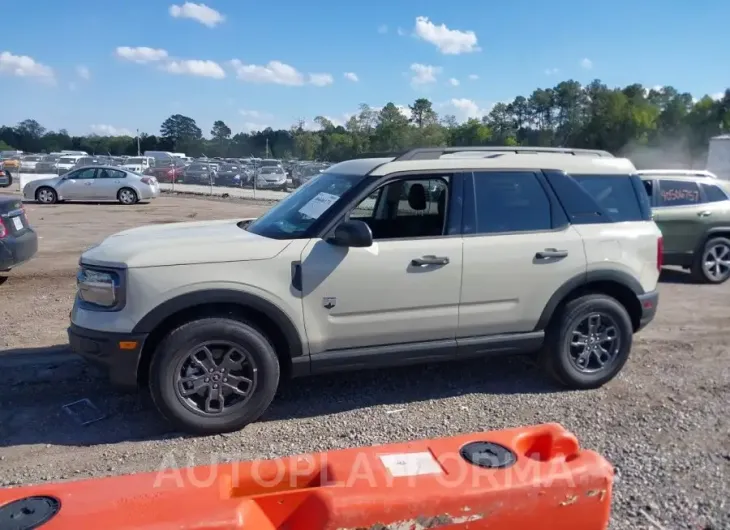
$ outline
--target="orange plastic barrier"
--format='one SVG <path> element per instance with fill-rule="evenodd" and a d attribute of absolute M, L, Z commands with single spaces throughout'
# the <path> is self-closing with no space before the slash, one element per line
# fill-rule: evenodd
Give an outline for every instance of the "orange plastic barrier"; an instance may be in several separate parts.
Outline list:
<path fill-rule="evenodd" d="M 606 529 L 609 518 L 613 479 L 613 467 L 595 452 L 580 449 L 577 439 L 558 424 L 550 424 L 524 428 L 300 456 L 276 460 L 245 462 L 179 469 L 167 469 L 153 473 L 0 490 L 0 530 L 167 529 L 223 530 L 342 530 L 501 529 L 580 530 Z"/>

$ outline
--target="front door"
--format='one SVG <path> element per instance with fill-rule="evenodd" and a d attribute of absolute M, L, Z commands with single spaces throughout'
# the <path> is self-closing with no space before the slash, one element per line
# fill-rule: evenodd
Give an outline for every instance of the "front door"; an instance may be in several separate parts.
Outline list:
<path fill-rule="evenodd" d="M 89 200 L 94 198 L 94 185 L 96 174 L 96 168 L 82 168 L 68 173 L 60 184 L 58 188 L 63 199 L 72 200 Z"/>
<path fill-rule="evenodd" d="M 368 223 L 374 235 L 374 244 L 368 248 L 344 248 L 332 245 L 321 239 L 312 239 L 301 254 L 303 312 L 313 361 L 316 355 L 328 352 L 370 347 L 389 346 L 393 348 L 393 355 L 429 357 L 421 352 L 431 349 L 437 353 L 441 346 L 455 353 L 455 334 L 457 329 L 462 265 L 462 237 L 447 235 L 447 197 L 449 193 L 449 176 L 440 176 L 391 181 L 360 202 L 346 217 Z"/>

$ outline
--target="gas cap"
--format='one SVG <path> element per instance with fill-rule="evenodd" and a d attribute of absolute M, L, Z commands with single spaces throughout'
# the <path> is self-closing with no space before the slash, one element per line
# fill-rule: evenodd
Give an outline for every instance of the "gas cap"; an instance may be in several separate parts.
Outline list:
<path fill-rule="evenodd" d="M 512 466 L 517 460 L 515 453 L 506 447 L 495 443 L 484 441 L 478 441 L 469 443 L 461 448 L 460 455 L 468 462 L 476 466 L 489 469 L 503 469 Z"/>
<path fill-rule="evenodd" d="M 0 530 L 34 530 L 39 528 L 49 521 L 59 512 L 61 505 L 60 501 L 54 497 L 44 496 L 34 496 L 20 499 L 9 503 L 0 507 Z"/>

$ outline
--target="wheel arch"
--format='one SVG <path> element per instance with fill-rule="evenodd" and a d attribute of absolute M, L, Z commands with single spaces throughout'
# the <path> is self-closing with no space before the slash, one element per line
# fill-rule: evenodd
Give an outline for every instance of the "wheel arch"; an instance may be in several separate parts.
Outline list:
<path fill-rule="evenodd" d="M 730 226 L 716 226 L 711 228 L 710 228 L 700 237 L 694 252 L 693 256 L 696 256 L 702 253 L 704 247 L 709 240 L 715 237 L 722 237 L 730 239 Z"/>
<path fill-rule="evenodd" d="M 304 345 L 295 325 L 285 312 L 271 302 L 253 294 L 225 289 L 212 289 L 184 294 L 166 301 L 145 315 L 133 329 L 133 333 L 148 334 L 141 354 L 137 372 L 137 379 L 140 384 L 146 383 L 151 359 L 160 341 L 173 329 L 185 323 L 195 319 L 213 316 L 232 316 L 237 319 L 249 322 L 263 332 L 272 343 L 279 359 L 283 376 L 290 377 L 294 359 L 301 360 L 305 355 Z"/>
<path fill-rule="evenodd" d="M 534 331 L 542 331 L 548 328 L 555 316 L 559 314 L 561 309 L 567 302 L 585 294 L 596 293 L 602 293 L 614 298 L 625 307 L 630 317 L 635 331 L 639 329 L 642 312 L 641 302 L 638 297 L 646 292 L 638 281 L 625 272 L 614 270 L 597 270 L 575 276 L 564 283 L 551 297 L 543 310 Z"/>

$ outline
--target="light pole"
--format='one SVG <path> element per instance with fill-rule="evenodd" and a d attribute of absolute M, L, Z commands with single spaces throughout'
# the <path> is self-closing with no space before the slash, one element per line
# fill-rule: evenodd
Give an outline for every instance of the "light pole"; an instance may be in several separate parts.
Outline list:
<path fill-rule="evenodd" d="M 140 147 L 140 140 L 139 129 L 136 129 L 137 137 L 136 135 L 137 147 L 137 155 L 138 157 L 141 156 Z"/>

